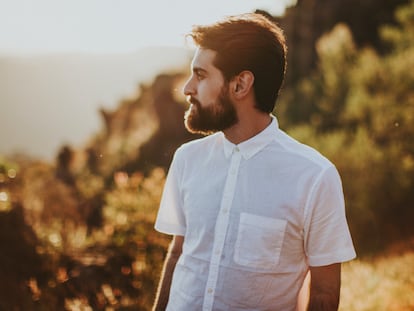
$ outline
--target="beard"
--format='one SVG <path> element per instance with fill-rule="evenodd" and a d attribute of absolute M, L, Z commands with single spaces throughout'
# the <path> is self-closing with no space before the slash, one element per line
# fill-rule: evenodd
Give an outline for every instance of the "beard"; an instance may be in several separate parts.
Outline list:
<path fill-rule="evenodd" d="M 192 97 L 188 100 L 191 104 L 189 108 L 185 113 L 185 127 L 190 133 L 207 135 L 224 130 L 232 126 L 238 122 L 237 114 L 233 104 L 228 95 L 228 87 L 223 87 L 215 103 L 203 108 L 199 101 Z"/>

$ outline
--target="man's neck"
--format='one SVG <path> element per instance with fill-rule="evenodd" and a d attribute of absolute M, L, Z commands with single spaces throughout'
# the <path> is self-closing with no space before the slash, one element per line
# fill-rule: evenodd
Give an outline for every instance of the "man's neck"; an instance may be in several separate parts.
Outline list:
<path fill-rule="evenodd" d="M 236 124 L 229 128 L 223 131 L 226 138 L 231 142 L 235 144 L 239 144 L 253 137 L 262 131 L 270 124 L 272 120 L 269 114 L 264 113 L 260 112 L 255 112 L 252 114 L 239 115 L 239 120 Z"/>

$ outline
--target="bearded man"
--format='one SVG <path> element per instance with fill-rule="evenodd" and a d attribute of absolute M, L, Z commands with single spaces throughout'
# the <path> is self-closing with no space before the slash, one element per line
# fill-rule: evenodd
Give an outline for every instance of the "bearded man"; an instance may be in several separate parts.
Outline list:
<path fill-rule="evenodd" d="M 277 118 L 272 113 L 285 75 L 287 50 L 282 30 L 266 17 L 255 13 L 232 16 L 208 26 L 195 26 L 190 34 L 197 47 L 191 66 L 191 75 L 183 89 L 190 105 L 185 115 L 185 125 L 190 132 L 206 134 L 203 138 L 182 145 L 176 152 L 168 174 L 155 226 L 158 231 L 173 235 L 153 310 L 186 311 L 210 310 L 225 311 L 252 310 L 297 311 L 299 292 L 309 271 L 311 276 L 308 310 L 337 310 L 339 302 L 341 263 L 353 259 L 355 254 L 345 215 L 344 200 L 340 177 L 334 165 L 315 150 L 298 142 L 279 129 Z"/>

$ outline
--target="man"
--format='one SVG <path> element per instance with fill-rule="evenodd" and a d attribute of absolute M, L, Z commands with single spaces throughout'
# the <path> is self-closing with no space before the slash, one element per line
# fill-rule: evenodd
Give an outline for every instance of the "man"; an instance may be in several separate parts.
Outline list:
<path fill-rule="evenodd" d="M 351 260 L 355 255 L 345 216 L 343 194 L 339 176 L 335 168 L 329 161 L 314 150 L 297 142 L 279 129 L 277 119 L 271 115 L 284 77 L 286 64 L 286 45 L 281 29 L 264 16 L 252 13 L 231 17 L 209 26 L 196 26 L 190 35 L 198 47 L 192 62 L 192 73 L 184 88 L 190 106 L 185 116 L 185 125 L 189 131 L 209 135 L 181 146 L 176 152 L 168 174 L 155 226 L 157 230 L 174 236 L 168 253 L 155 304 L 154 310 L 186 311 L 197 310 L 296 310 L 299 292 L 309 270 L 311 275 L 310 296 L 308 310 L 337 310 L 339 302 L 341 262 Z"/>

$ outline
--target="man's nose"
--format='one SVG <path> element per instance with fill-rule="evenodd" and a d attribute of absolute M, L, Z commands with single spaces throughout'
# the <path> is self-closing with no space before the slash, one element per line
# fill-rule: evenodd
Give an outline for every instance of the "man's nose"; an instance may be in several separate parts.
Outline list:
<path fill-rule="evenodd" d="M 183 88 L 183 91 L 184 95 L 188 96 L 189 95 L 194 95 L 195 91 L 195 89 L 193 85 L 191 77 L 190 77 L 185 84 Z"/>

